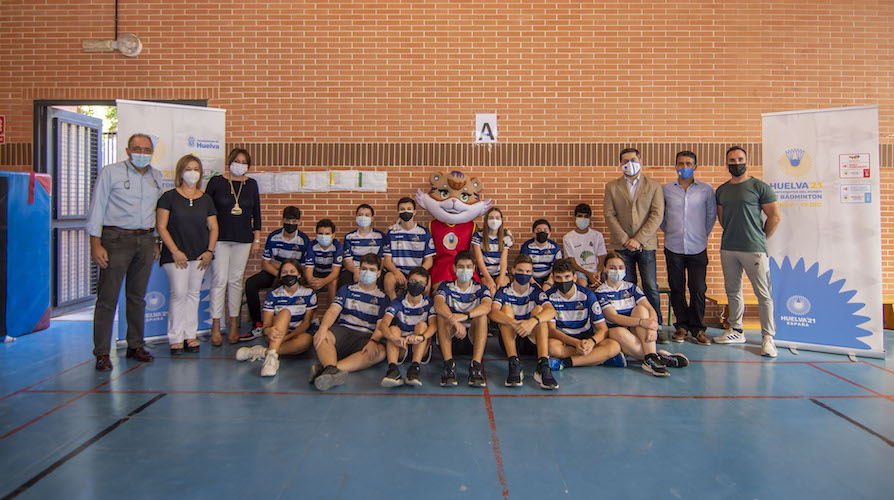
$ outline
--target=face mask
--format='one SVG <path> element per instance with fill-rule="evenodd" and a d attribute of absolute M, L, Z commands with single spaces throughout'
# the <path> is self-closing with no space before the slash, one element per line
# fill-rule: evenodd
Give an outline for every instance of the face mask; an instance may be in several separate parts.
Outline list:
<path fill-rule="evenodd" d="M 679 177 L 683 179 L 688 179 L 692 177 L 694 173 L 695 170 L 692 168 L 685 167 L 683 168 L 677 169 L 676 171 Z"/>
<path fill-rule="evenodd" d="M 418 296 L 423 294 L 425 289 L 425 285 L 415 281 L 409 281 L 407 285 L 407 291 L 409 295 L 414 296 Z"/>
<path fill-rule="evenodd" d="M 297 229 L 298 225 L 296 224 L 284 224 L 283 227 L 285 233 L 294 233 Z"/>
<path fill-rule="evenodd" d="M 318 235 L 317 237 L 317 241 L 321 247 L 328 247 L 332 242 L 332 235 Z"/>
<path fill-rule="evenodd" d="M 456 271 L 457 276 L 457 280 L 461 283 L 468 283 L 472 279 L 474 271 L 470 269 L 460 269 Z"/>
<path fill-rule="evenodd" d="M 356 219 L 357 226 L 363 229 L 370 227 L 372 221 L 371 217 L 365 216 L 357 216 Z"/>
<path fill-rule="evenodd" d="M 281 277 L 281 283 L 287 287 L 289 287 L 293 286 L 298 283 L 299 278 L 295 275 L 284 275 L 282 276 Z"/>
<path fill-rule="evenodd" d="M 190 186 L 194 186 L 200 178 L 201 174 L 197 171 L 187 171 L 182 174 L 182 179 L 184 183 Z"/>
<path fill-rule="evenodd" d="M 360 282 L 365 285 L 370 285 L 374 284 L 377 280 L 377 274 L 375 271 L 367 270 L 360 270 L 359 275 Z"/>
<path fill-rule="evenodd" d="M 532 278 L 532 274 L 526 274 L 516 273 L 514 276 L 515 281 L 520 285 L 524 286 L 528 284 Z"/>
<path fill-rule="evenodd" d="M 495 231 L 499 229 L 500 228 L 502 224 L 502 220 L 496 219 L 489 219 L 487 222 L 488 226 L 490 229 Z"/>
<path fill-rule="evenodd" d="M 624 174 L 631 177 L 636 176 L 640 172 L 641 168 L 641 163 L 634 161 L 630 161 L 626 163 L 622 166 Z"/>
<path fill-rule="evenodd" d="M 608 270 L 608 277 L 611 281 L 615 282 L 619 282 L 623 280 L 626 276 L 626 270 Z"/>
<path fill-rule="evenodd" d="M 574 287 L 574 281 L 567 281 L 565 282 L 556 282 L 556 285 L 558 289 L 559 289 L 561 293 L 566 294 Z"/>
<path fill-rule="evenodd" d="M 582 230 L 586 230 L 590 225 L 590 219 L 588 218 L 578 217 L 575 222 L 578 229 Z"/>
<path fill-rule="evenodd" d="M 545 232 L 537 232 L 535 236 L 535 240 L 539 243 L 544 243 L 546 242 L 548 238 L 548 234 Z"/>
<path fill-rule="evenodd" d="M 230 172 L 235 176 L 241 176 L 246 173 L 248 169 L 248 165 L 241 163 L 234 162 L 230 164 Z"/>
<path fill-rule="evenodd" d="M 742 176 L 746 171 L 746 163 L 740 164 L 728 164 L 728 169 L 731 175 L 735 177 Z"/>
<path fill-rule="evenodd" d="M 414 216 L 413 212 L 402 212 L 398 215 L 402 221 L 406 222 L 410 221 L 413 217 Z"/>
<path fill-rule="evenodd" d="M 135 168 L 144 168 L 150 164 L 151 159 L 152 155 L 150 154 L 131 154 L 131 162 Z"/>

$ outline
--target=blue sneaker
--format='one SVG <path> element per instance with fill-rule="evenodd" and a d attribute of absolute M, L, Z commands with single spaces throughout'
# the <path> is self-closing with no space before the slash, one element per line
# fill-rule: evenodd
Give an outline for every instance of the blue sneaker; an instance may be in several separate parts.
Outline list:
<path fill-rule="evenodd" d="M 554 357 L 549 357 L 549 366 L 551 370 L 555 371 L 564 370 L 565 366 L 561 359 Z"/>
<path fill-rule="evenodd" d="M 624 368 L 627 367 L 627 362 L 626 357 L 623 353 L 619 353 L 619 354 L 603 362 L 604 367 L 605 366 Z"/>

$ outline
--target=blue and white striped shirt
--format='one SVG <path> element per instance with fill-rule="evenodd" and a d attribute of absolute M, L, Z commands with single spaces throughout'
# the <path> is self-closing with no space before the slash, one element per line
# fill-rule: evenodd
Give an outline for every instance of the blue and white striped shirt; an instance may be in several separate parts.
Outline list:
<path fill-rule="evenodd" d="M 492 300 L 492 295 L 489 289 L 485 286 L 479 283 L 472 281 L 468 289 L 464 290 L 460 289 L 455 281 L 443 281 L 439 287 L 436 295 L 444 298 L 447 305 L 452 313 L 466 314 L 479 306 L 484 299 Z"/>
<path fill-rule="evenodd" d="M 508 284 L 498 290 L 493 302 L 497 306 L 501 307 L 506 304 L 512 305 L 515 319 L 520 320 L 525 320 L 531 318 L 531 313 L 536 306 L 549 303 L 546 293 L 535 282 L 530 282 L 526 290 L 520 293 L 516 292 L 513 287 L 513 283 Z"/>
<path fill-rule="evenodd" d="M 292 239 L 286 241 L 283 237 L 283 229 L 281 228 L 271 232 L 266 241 L 262 257 L 265 260 L 275 260 L 279 262 L 288 259 L 294 259 L 303 264 L 304 255 L 310 245 L 310 241 L 307 235 L 298 229 Z"/>
<path fill-rule="evenodd" d="M 343 252 L 343 257 L 345 260 L 350 259 L 358 259 L 367 254 L 372 253 L 381 256 L 382 248 L 386 242 L 386 238 L 385 234 L 377 230 L 373 229 L 365 236 L 360 235 L 358 229 L 347 234 L 344 239 Z"/>
<path fill-rule="evenodd" d="M 271 311 L 276 314 L 285 309 L 289 310 L 291 317 L 289 325 L 291 329 L 297 328 L 304 318 L 307 312 L 317 308 L 317 297 L 314 290 L 298 285 L 297 289 L 294 295 L 289 294 L 285 286 L 281 286 L 269 292 L 266 296 L 263 307 L 263 311 Z"/>
<path fill-rule="evenodd" d="M 419 303 L 415 306 L 409 303 L 406 295 L 401 298 L 394 299 L 387 308 L 385 314 L 393 317 L 392 326 L 398 327 L 403 337 L 412 335 L 417 324 L 422 323 L 427 323 L 430 316 L 435 314 L 432 300 L 428 297 L 423 295 Z"/>
<path fill-rule="evenodd" d="M 520 251 L 521 254 L 529 255 L 533 261 L 533 274 L 536 279 L 541 280 L 549 276 L 552 270 L 552 266 L 556 260 L 562 259 L 562 252 L 558 244 L 549 238 L 541 249 L 537 244 L 535 239 L 530 239 L 523 244 Z"/>
<path fill-rule="evenodd" d="M 327 275 L 332 272 L 332 267 L 341 267 L 343 259 L 342 244 L 337 240 L 333 239 L 332 243 L 329 247 L 325 249 L 321 247 L 317 240 L 314 240 L 305 254 L 303 263 L 304 267 L 313 268 L 314 275 L 319 277 Z"/>
<path fill-rule="evenodd" d="M 600 306 L 603 310 L 611 306 L 618 314 L 629 316 L 636 305 L 647 298 L 639 287 L 627 281 L 622 281 L 618 289 L 614 289 L 607 283 L 602 284 L 595 292 Z"/>
<path fill-rule="evenodd" d="M 499 247 L 499 241 L 497 237 L 489 237 L 490 250 L 486 252 L 483 246 L 483 232 L 479 231 L 474 234 L 471 241 L 471 245 L 480 247 L 488 274 L 493 277 L 499 275 L 500 271 L 500 261 L 502 252 Z M 512 248 L 513 240 L 512 235 L 508 231 L 504 238 L 504 249 Z"/>
<path fill-rule="evenodd" d="M 546 294 L 556 313 L 556 317 L 550 322 L 555 323 L 557 329 L 570 336 L 580 336 L 584 339 L 592 335 L 594 325 L 605 321 L 598 299 L 594 292 L 585 287 L 575 284 L 575 291 L 571 298 L 566 298 L 557 287 L 552 289 Z"/>
<path fill-rule="evenodd" d="M 395 224 L 388 231 L 386 244 L 383 249 L 383 256 L 391 256 L 393 264 L 406 275 L 413 267 L 421 266 L 425 258 L 434 256 L 436 252 L 432 238 L 429 230 L 417 224 L 409 230 L 403 229 L 399 224 Z"/>
<path fill-rule="evenodd" d="M 333 302 L 342 308 L 338 317 L 337 324 L 350 329 L 366 333 L 373 333 L 379 321 L 384 314 L 389 302 L 387 296 L 377 288 L 370 292 L 362 291 L 361 284 L 344 285 L 338 292 Z"/>

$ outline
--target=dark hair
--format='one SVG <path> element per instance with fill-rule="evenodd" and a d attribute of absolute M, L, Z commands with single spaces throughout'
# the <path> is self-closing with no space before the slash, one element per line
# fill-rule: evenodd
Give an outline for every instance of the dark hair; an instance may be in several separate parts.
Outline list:
<path fill-rule="evenodd" d="M 520 264 L 525 264 L 525 263 L 533 265 L 533 259 L 529 255 L 520 253 L 516 257 L 514 261 L 513 266 L 514 268 Z"/>
<path fill-rule="evenodd" d="M 471 252 L 468 250 L 464 250 L 457 253 L 454 259 L 454 265 L 456 265 L 462 260 L 470 260 L 474 265 L 474 259 Z"/>
<path fill-rule="evenodd" d="M 301 219 L 301 212 L 299 208 L 294 206 L 286 206 L 283 211 L 283 219 Z"/>
<path fill-rule="evenodd" d="M 430 278 L 429 271 L 425 268 L 420 266 L 416 266 L 410 270 L 409 275 L 408 273 L 408 278 L 414 275 L 423 276 L 427 282 Z"/>
<path fill-rule="evenodd" d="M 681 156 L 686 157 L 688 157 L 692 159 L 694 164 L 697 165 L 698 163 L 696 154 L 690 151 L 686 150 L 684 151 L 678 152 L 675 157 L 675 163 L 678 161 Z"/>
<path fill-rule="evenodd" d="M 618 253 L 614 251 L 610 251 L 605 257 L 603 262 L 607 265 L 608 261 L 612 259 L 618 259 L 625 263 L 625 270 L 626 268 L 626 260 Z"/>
<path fill-rule="evenodd" d="M 622 159 L 625 154 L 632 152 L 636 154 L 638 160 L 641 159 L 641 155 L 638 149 L 632 147 L 628 147 L 621 150 L 619 154 L 619 161 L 623 161 Z"/>
<path fill-rule="evenodd" d="M 375 213 L 375 210 L 368 204 L 364 203 L 358 206 L 355 211 L 355 215 L 362 209 L 369 209 L 371 213 L 374 217 Z"/>
<path fill-rule="evenodd" d="M 731 146 L 726 152 L 725 157 L 728 157 L 729 154 L 734 151 L 740 151 L 744 154 L 745 154 L 747 160 L 747 153 L 742 147 L 738 146 Z"/>
<path fill-rule="evenodd" d="M 225 166 L 227 167 L 236 160 L 236 157 L 241 154 L 245 156 L 247 161 L 247 166 L 250 168 L 252 164 L 251 156 L 247 150 L 240 148 L 235 148 L 230 151 L 227 157 L 226 164 Z"/>
<path fill-rule="evenodd" d="M 275 289 L 282 286 L 281 278 L 282 276 L 282 271 L 286 264 L 292 265 L 298 272 L 299 284 L 302 286 L 307 286 L 307 282 L 302 273 L 301 265 L 298 260 L 289 258 L 282 261 L 278 272 L 276 278 L 275 282 L 272 288 Z"/>
<path fill-rule="evenodd" d="M 584 214 L 588 217 L 592 216 L 592 211 L 590 206 L 585 203 L 580 203 L 575 207 L 574 214 Z"/>
<path fill-rule="evenodd" d="M 366 263 L 368 264 L 372 264 L 376 266 L 377 270 L 381 270 L 382 263 L 381 259 L 377 254 L 373 253 L 369 253 L 362 256 L 359 261 L 358 268 L 360 264 Z"/>
<path fill-rule="evenodd" d="M 576 272 L 576 270 L 571 259 L 569 258 L 565 258 L 556 261 L 553 265 L 552 272 L 554 276 L 558 274 L 570 272 L 574 275 Z"/>
<path fill-rule="evenodd" d="M 154 150 L 154 143 L 149 135 L 148 135 L 144 133 L 134 133 L 128 138 L 127 143 L 128 150 L 131 146 L 134 139 L 142 137 L 143 138 L 148 139 Z"/>
<path fill-rule="evenodd" d="M 414 211 L 416 208 L 416 203 L 412 198 L 408 197 L 403 197 L 398 201 L 397 206 L 400 206 L 401 204 L 410 203 L 413 205 Z"/>
<path fill-rule="evenodd" d="M 534 231 L 535 230 L 537 226 L 542 224 L 547 226 L 551 232 L 551 226 L 549 222 L 545 219 L 539 219 L 535 221 L 534 222 L 532 226 L 532 231 Z"/>
<path fill-rule="evenodd" d="M 327 227 L 331 229 L 334 235 L 336 228 L 333 222 L 329 219 L 322 219 L 316 224 L 315 228 L 318 232 L 319 229 Z"/>

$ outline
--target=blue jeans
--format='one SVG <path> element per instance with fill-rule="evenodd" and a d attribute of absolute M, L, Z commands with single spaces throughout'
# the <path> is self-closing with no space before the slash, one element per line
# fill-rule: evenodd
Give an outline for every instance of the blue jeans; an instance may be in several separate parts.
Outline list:
<path fill-rule="evenodd" d="M 650 250 L 630 251 L 625 249 L 615 250 L 624 259 L 626 267 L 626 280 L 637 285 L 637 269 L 642 279 L 642 283 L 641 287 L 644 293 L 657 314 L 657 319 L 660 325 L 662 322 L 662 317 L 660 301 L 660 295 L 657 283 L 656 256 L 655 250 Z"/>

